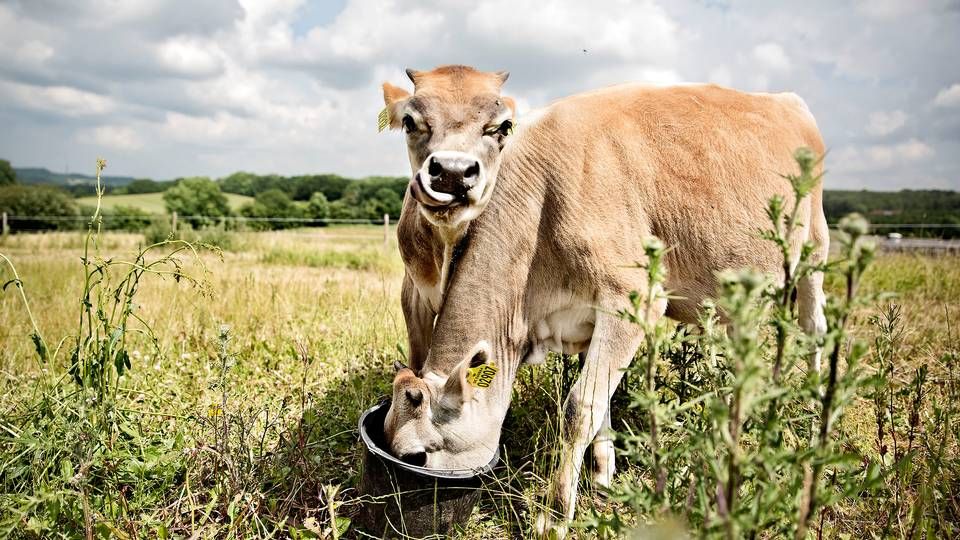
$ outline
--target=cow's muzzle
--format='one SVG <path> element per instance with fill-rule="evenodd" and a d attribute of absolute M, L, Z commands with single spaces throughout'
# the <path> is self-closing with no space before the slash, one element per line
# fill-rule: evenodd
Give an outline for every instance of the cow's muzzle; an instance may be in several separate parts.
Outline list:
<path fill-rule="evenodd" d="M 411 192 L 415 199 L 428 208 L 442 208 L 459 204 L 469 204 L 478 200 L 483 187 L 483 172 L 481 163 L 471 155 L 462 152 L 438 151 L 429 156 L 414 176 L 410 183 Z"/>

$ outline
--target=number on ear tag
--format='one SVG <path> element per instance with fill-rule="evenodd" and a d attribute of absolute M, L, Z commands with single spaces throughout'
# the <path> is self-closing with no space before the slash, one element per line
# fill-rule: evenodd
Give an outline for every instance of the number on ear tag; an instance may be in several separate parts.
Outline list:
<path fill-rule="evenodd" d="M 490 364 L 482 364 L 482 365 L 468 369 L 466 377 L 468 384 L 477 388 L 488 388 L 492 382 L 498 370 L 497 366 Z"/>
<path fill-rule="evenodd" d="M 382 132 L 386 128 L 389 123 L 389 118 L 388 111 L 385 106 L 380 112 L 378 116 L 378 132 Z"/>

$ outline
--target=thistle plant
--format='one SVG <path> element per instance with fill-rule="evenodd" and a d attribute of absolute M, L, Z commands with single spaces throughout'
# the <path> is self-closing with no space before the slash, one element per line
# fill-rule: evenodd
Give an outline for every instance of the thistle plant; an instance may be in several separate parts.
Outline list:
<path fill-rule="evenodd" d="M 96 164 L 97 203 L 84 236 L 81 260 L 83 279 L 76 331 L 50 347 L 33 316 L 22 282 L 8 256 L 1 256 L 13 269 L 14 279 L 6 284 L 17 287 L 33 328 L 31 336 L 39 359 L 50 375 L 37 380 L 37 390 L 42 397 L 38 405 L 23 412 L 17 421 L 22 433 L 46 433 L 54 444 L 43 445 L 37 438 L 13 437 L 5 441 L 13 455 L 31 455 L 36 459 L 59 465 L 60 470 L 24 468 L 17 476 L 0 476 L 9 488 L 24 495 L 15 503 L 19 511 L 0 520 L 0 533 L 12 531 L 29 518 L 42 522 L 44 518 L 77 522 L 87 538 L 94 537 L 94 508 L 107 508 L 118 522 L 125 518 L 126 500 L 121 488 L 123 471 L 117 464 L 128 453 L 127 461 L 142 456 L 143 448 L 124 448 L 134 434 L 132 412 L 117 405 L 121 380 L 126 372 L 134 367 L 130 350 L 134 335 L 144 337 L 161 356 L 159 341 L 142 315 L 136 299 L 147 276 L 188 283 L 206 295 L 206 268 L 199 251 L 210 246 L 178 240 L 167 240 L 141 247 L 131 260 L 106 256 L 101 250 L 101 199 L 105 190 L 100 177 L 107 163 L 99 158 Z M 48 490 L 40 497 L 29 496 L 38 485 Z M 184 270 L 188 262 L 199 268 L 198 276 Z M 70 350 L 69 358 L 61 359 L 60 352 Z M 72 387 L 62 384 L 65 380 L 76 384 Z"/>
<path fill-rule="evenodd" d="M 649 411 L 648 421 L 649 437 L 649 462 L 654 476 L 653 489 L 654 500 L 663 503 L 667 472 L 664 467 L 659 433 L 660 427 L 669 416 L 668 412 L 661 407 L 656 384 L 662 345 L 668 341 L 670 333 L 669 328 L 659 314 L 669 297 L 663 288 L 665 277 L 664 256 L 668 250 L 658 238 L 652 236 L 644 240 L 643 246 L 646 262 L 636 265 L 646 271 L 647 290 L 642 293 L 635 291 L 630 294 L 630 309 L 618 312 L 620 317 L 640 326 L 643 330 L 644 338 L 644 352 L 641 358 L 640 368 L 643 382 L 642 389 L 631 394 L 632 405 Z"/>
<path fill-rule="evenodd" d="M 876 475 L 857 466 L 841 449 L 847 446 L 845 435 L 833 429 L 854 397 L 867 386 L 858 362 L 866 349 L 849 334 L 850 319 L 867 301 L 857 296 L 857 285 L 872 256 L 873 248 L 862 240 L 867 226 L 861 217 L 851 217 L 842 222 L 842 258 L 828 266 L 813 261 L 814 245 L 808 242 L 797 246 L 795 238 L 806 225 L 801 220 L 808 196 L 822 178 L 816 172 L 821 160 L 806 148 L 794 153 L 799 173 L 784 176 L 791 188 L 792 198 L 772 197 L 766 210 L 771 226 L 757 233 L 776 246 L 781 256 L 782 275 L 772 278 L 748 269 L 726 271 L 718 275 L 718 297 L 703 304 L 699 329 L 673 328 L 662 319 L 651 322 L 650 307 L 669 299 L 661 287 L 665 279 L 664 246 L 656 238 L 645 242 L 647 289 L 630 294 L 630 308 L 619 315 L 644 329 L 644 347 L 630 370 L 631 378 L 641 383 L 629 389 L 630 407 L 642 412 L 640 426 L 628 426 L 621 438 L 624 457 L 635 467 L 643 482 L 616 482 L 608 494 L 614 501 L 628 506 L 641 522 L 655 523 L 669 516 L 680 518 L 707 537 L 752 538 L 768 536 L 804 538 L 817 511 L 835 504 L 839 499 L 876 487 Z M 846 285 L 845 295 L 827 305 L 828 330 L 824 337 L 804 336 L 798 325 L 794 297 L 799 283 L 814 272 L 832 272 L 841 275 Z M 589 512 L 584 528 L 612 536 L 623 534 L 630 520 L 615 510 L 610 513 Z M 800 369 L 817 346 L 823 346 L 829 362 L 823 381 L 817 371 Z"/>

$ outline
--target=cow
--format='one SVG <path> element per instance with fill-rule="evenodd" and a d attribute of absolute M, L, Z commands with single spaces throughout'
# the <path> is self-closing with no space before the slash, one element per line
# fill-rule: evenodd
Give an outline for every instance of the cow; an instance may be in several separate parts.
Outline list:
<path fill-rule="evenodd" d="M 641 327 L 614 315 L 628 304 L 629 292 L 646 290 L 645 273 L 630 264 L 644 259 L 644 240 L 656 236 L 672 249 L 663 258 L 669 295 L 650 310 L 653 320 L 666 316 L 684 323 L 696 323 L 701 303 L 717 293 L 717 274 L 725 269 L 750 267 L 782 278 L 782 258 L 776 246 L 760 237 L 758 230 L 766 221 L 767 200 L 778 194 L 791 206 L 795 196 L 783 174 L 795 171 L 794 149 L 805 146 L 820 156 L 825 149 L 816 122 L 803 100 L 794 94 L 745 93 L 714 85 L 658 87 L 630 83 L 563 98 L 530 117 L 525 117 L 486 165 L 486 189 L 492 190 L 481 211 L 472 212 L 467 230 L 454 248 L 456 270 L 449 274 L 426 360 L 416 369 L 401 367 L 394 376 L 392 400 L 383 428 L 391 452 L 401 459 L 431 468 L 459 469 L 483 466 L 493 455 L 510 402 L 513 383 L 521 363 L 539 360 L 549 350 L 586 354 L 582 371 L 563 403 L 560 458 L 546 495 L 555 512 L 546 512 L 535 521 L 539 532 L 564 531 L 561 521 L 573 519 L 578 481 L 585 451 L 592 443 L 596 464 L 592 472 L 595 483 L 608 487 L 615 472 L 609 410 L 610 398 L 643 340 Z M 490 149 L 485 126 L 495 124 L 495 114 L 471 88 L 441 71 L 433 84 L 444 91 L 415 106 L 419 114 L 443 125 L 442 137 L 456 137 L 460 148 Z M 828 250 L 828 229 L 822 207 L 822 187 L 818 185 L 800 204 L 797 229 L 789 242 L 795 257 L 805 242 L 813 244 L 812 263 L 825 262 Z M 799 322 L 806 332 L 817 335 L 826 331 L 822 272 L 802 278 L 797 291 Z M 459 106 L 476 103 L 472 123 Z M 493 378 L 484 387 L 476 384 L 478 370 Z M 396 115 L 415 108 L 403 102 L 394 104 Z M 453 107 L 458 116 L 439 120 Z"/>
<path fill-rule="evenodd" d="M 408 335 L 408 361 L 411 368 L 420 370 L 429 349 L 435 317 L 443 302 L 443 295 L 450 273 L 455 248 L 467 229 L 471 220 L 478 215 L 489 200 L 499 164 L 498 156 L 514 124 L 515 104 L 511 98 L 499 95 L 501 87 L 508 77 L 506 72 L 486 73 L 464 66 L 443 66 L 425 73 L 407 68 L 406 72 L 414 86 L 414 95 L 387 82 L 382 85 L 387 125 L 394 129 L 402 129 L 406 135 L 411 172 L 411 177 L 398 224 L 398 245 L 405 269 L 401 292 L 401 302 Z"/>

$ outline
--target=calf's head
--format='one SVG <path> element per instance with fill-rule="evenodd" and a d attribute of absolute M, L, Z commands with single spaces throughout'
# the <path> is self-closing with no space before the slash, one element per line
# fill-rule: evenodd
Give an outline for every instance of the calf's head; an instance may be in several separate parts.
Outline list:
<path fill-rule="evenodd" d="M 514 126 L 515 106 L 512 99 L 500 95 L 500 88 L 509 75 L 505 72 L 481 72 L 466 66 L 443 66 L 430 71 L 406 70 L 415 88 L 413 94 L 388 83 L 382 84 L 388 124 L 392 129 L 402 129 L 405 133 L 412 175 L 409 188 L 423 215 L 434 225 L 455 226 L 472 220 L 482 211 L 491 194 L 500 165 L 501 151 Z"/>
<path fill-rule="evenodd" d="M 409 464 L 436 469 L 473 469 L 486 465 L 495 453 L 506 407 L 499 403 L 497 392 L 504 388 L 503 381 L 496 378 L 506 376 L 497 372 L 488 361 L 490 349 L 486 342 L 481 342 L 474 351 L 449 373 L 427 372 L 421 377 L 408 368 L 398 364 L 393 386 L 392 402 L 385 419 L 384 432 L 391 453 Z"/>

